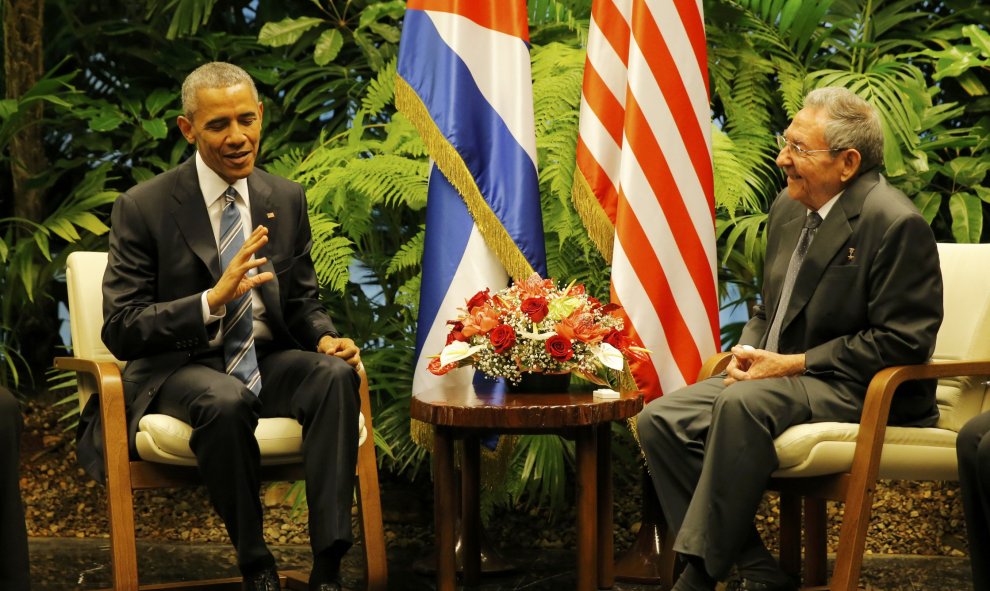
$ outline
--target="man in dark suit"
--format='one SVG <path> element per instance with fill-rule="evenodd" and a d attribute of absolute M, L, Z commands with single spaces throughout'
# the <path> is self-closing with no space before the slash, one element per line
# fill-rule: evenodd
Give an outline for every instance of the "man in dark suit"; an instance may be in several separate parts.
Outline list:
<path fill-rule="evenodd" d="M 959 432 L 956 442 L 959 478 L 962 502 L 966 524 L 969 553 L 974 591 L 984 591 L 990 588 L 990 412 L 985 412 L 969 420 Z"/>
<path fill-rule="evenodd" d="M 19 488 L 19 457 L 22 422 L 18 402 L 10 391 L 0 386 L 0 589 L 7 591 L 28 591 L 29 585 L 28 548 L 23 508 Z"/>
<path fill-rule="evenodd" d="M 792 425 L 811 422 L 859 420 L 868 382 L 884 366 L 925 362 L 932 353 L 942 317 L 942 283 L 936 245 L 929 225 L 905 195 L 888 185 L 878 169 L 882 163 L 883 137 L 879 116 L 870 105 L 846 89 L 829 88 L 812 91 L 781 138 L 777 163 L 787 175 L 787 187 L 775 200 L 769 214 L 762 302 L 745 328 L 725 374 L 662 396 L 647 406 L 637 420 L 640 438 L 664 513 L 677 535 L 674 548 L 687 563 L 674 591 L 711 591 L 735 564 L 741 576 L 738 589 L 779 591 L 796 588 L 765 548 L 752 521 L 777 460 L 773 440 Z M 938 418 L 933 383 L 906 385 L 893 400 L 891 423 L 929 426 Z"/>
<path fill-rule="evenodd" d="M 196 155 L 174 169 L 126 191 L 114 204 L 111 221 L 109 260 L 104 280 L 104 343 L 118 358 L 128 361 L 123 377 L 131 442 L 141 415 L 154 412 L 174 416 L 193 426 L 190 443 L 213 504 L 227 526 L 247 589 L 278 590 L 276 564 L 264 541 L 259 493 L 259 449 L 253 433 L 259 417 L 295 417 L 302 425 L 310 535 L 315 560 L 309 588 L 324 591 L 339 588 L 339 561 L 353 542 L 350 517 L 357 452 L 359 401 L 359 351 L 352 340 L 340 337 L 318 299 L 318 285 L 310 254 L 311 234 L 303 188 L 255 168 L 264 110 L 251 77 L 236 65 L 210 62 L 189 74 L 182 87 L 183 115 L 176 121 L 185 138 L 196 147 Z"/>

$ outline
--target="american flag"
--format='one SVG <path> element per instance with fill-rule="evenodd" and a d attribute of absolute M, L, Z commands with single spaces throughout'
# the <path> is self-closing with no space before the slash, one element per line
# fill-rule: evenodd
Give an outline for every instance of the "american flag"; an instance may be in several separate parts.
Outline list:
<path fill-rule="evenodd" d="M 574 192 L 574 202 L 594 241 L 612 264 L 612 301 L 622 305 L 627 316 L 626 331 L 634 341 L 653 352 L 649 361 L 633 364 L 634 376 L 647 401 L 692 382 L 705 358 L 718 350 L 719 334 L 715 267 L 714 202 L 710 116 L 704 27 L 701 0 L 594 0 L 584 79 Z"/>

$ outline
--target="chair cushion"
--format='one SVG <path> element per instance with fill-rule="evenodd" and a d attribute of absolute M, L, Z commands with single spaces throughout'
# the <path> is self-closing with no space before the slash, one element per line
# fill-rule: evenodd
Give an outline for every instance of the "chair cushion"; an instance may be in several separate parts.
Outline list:
<path fill-rule="evenodd" d="M 848 471 L 851 467 L 859 424 L 825 422 L 798 425 L 790 428 L 774 441 L 780 464 L 774 477 L 807 477 Z M 956 432 L 938 428 L 887 427 L 880 469 L 880 478 L 904 478 L 924 480 L 957 480 L 955 450 Z"/>
<path fill-rule="evenodd" d="M 190 425 L 171 416 L 158 414 L 149 414 L 141 418 L 136 439 L 137 453 L 143 460 L 178 465 L 195 465 L 195 458 L 189 445 L 192 429 Z M 299 462 L 302 458 L 302 426 L 293 418 L 265 418 L 259 420 L 254 434 L 258 440 L 263 465 L 272 465 Z M 367 440 L 367 431 L 363 414 L 359 414 L 359 447 Z"/>

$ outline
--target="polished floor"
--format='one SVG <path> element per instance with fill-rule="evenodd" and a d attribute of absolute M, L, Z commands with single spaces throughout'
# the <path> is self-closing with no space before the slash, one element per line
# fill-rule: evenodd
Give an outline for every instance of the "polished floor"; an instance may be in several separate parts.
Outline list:
<path fill-rule="evenodd" d="M 109 550 L 106 540 L 39 538 L 30 541 L 33 591 L 60 591 L 109 588 Z M 893 556 L 867 556 L 861 583 L 869 591 L 966 591 L 971 589 L 967 559 Z M 233 552 L 223 545 L 163 544 L 138 543 L 143 584 L 190 580 L 206 577 L 236 576 Z M 575 589 L 574 554 L 565 550 L 537 550 L 520 547 L 510 557 L 518 567 L 514 573 L 485 577 L 479 591 L 566 590 Z M 389 589 L 400 591 L 427 591 L 435 588 L 432 578 L 417 573 L 412 564 L 423 557 L 421 547 L 389 548 Z M 280 567 L 308 570 L 310 563 L 308 548 L 299 546 L 273 547 Z M 345 560 L 343 578 L 346 589 L 361 589 L 362 563 L 360 548 L 354 548 Z M 617 583 L 614 589 L 618 591 L 645 591 L 656 587 Z"/>

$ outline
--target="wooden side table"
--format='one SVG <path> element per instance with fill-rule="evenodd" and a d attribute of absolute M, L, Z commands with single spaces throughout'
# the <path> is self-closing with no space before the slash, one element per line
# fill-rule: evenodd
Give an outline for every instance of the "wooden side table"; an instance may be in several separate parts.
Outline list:
<path fill-rule="evenodd" d="M 628 419 L 644 407 L 640 392 L 622 394 L 618 399 L 605 400 L 595 399 L 592 393 L 540 394 L 482 394 L 464 386 L 428 390 L 413 397 L 410 410 L 412 418 L 432 424 L 435 428 L 434 443 L 435 521 L 437 553 L 437 591 L 454 591 L 456 587 L 454 441 L 461 438 L 465 444 L 462 471 L 462 534 L 465 586 L 477 585 L 481 573 L 478 534 L 480 528 L 479 491 L 480 437 L 491 434 L 556 434 L 575 440 L 577 465 L 577 590 L 609 589 L 614 585 L 613 554 L 610 421 Z"/>

